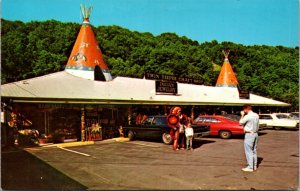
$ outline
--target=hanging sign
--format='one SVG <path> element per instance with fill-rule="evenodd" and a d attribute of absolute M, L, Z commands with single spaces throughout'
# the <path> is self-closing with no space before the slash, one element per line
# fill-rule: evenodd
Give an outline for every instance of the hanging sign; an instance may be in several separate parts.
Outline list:
<path fill-rule="evenodd" d="M 161 94 L 171 94 L 176 95 L 178 93 L 177 82 L 163 81 L 159 81 L 157 80 L 155 84 L 156 84 L 156 93 Z"/>
<path fill-rule="evenodd" d="M 195 84 L 201 85 L 203 84 L 203 80 L 199 79 L 197 79 L 186 77 L 180 77 L 176 75 L 168 75 L 158 74 L 150 73 L 146 72 L 145 74 L 145 78 L 151 80 L 159 80 L 168 81 L 184 83 Z"/>
<path fill-rule="evenodd" d="M 239 98 L 242 99 L 250 99 L 250 92 L 247 90 L 242 90 L 239 86 L 238 88 L 239 94 Z"/>

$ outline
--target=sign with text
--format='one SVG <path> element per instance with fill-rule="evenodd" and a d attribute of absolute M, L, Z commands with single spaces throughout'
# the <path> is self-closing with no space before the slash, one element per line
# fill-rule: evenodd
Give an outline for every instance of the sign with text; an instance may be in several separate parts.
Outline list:
<path fill-rule="evenodd" d="M 145 74 L 145 78 L 148 79 L 153 80 L 157 80 L 168 81 L 184 83 L 195 84 L 201 85 L 203 84 L 203 80 L 199 79 L 197 79 L 186 77 L 181 77 L 174 75 L 168 75 L 158 74 L 150 73 L 146 72 Z"/>
<path fill-rule="evenodd" d="M 177 82 L 163 81 L 159 81 L 157 80 L 155 84 L 156 86 L 156 93 L 163 94 L 171 94 L 176 95 L 178 93 Z"/>
<path fill-rule="evenodd" d="M 243 90 L 239 88 L 238 87 L 239 94 L 239 98 L 242 99 L 250 99 L 250 92 L 247 90 Z"/>

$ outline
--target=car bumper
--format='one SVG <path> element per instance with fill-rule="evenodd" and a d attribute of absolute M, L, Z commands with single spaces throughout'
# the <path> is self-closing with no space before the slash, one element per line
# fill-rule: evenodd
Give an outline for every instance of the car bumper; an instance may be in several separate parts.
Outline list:
<path fill-rule="evenodd" d="M 268 128 L 267 124 L 260 124 L 259 127 L 258 131 L 260 131 Z"/>
<path fill-rule="evenodd" d="M 291 129 L 299 129 L 299 124 L 298 124 L 294 126 L 282 126 L 282 128 Z"/>
<path fill-rule="evenodd" d="M 280 127 L 281 128 L 296 129 L 297 128 L 298 129 L 299 128 L 299 124 L 293 125 L 278 125 L 274 124 L 276 125 L 267 125 L 267 128 Z"/>

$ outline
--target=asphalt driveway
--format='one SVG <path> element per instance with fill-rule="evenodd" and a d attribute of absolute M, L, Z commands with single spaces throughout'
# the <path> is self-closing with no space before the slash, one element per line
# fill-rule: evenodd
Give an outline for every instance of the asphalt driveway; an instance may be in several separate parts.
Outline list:
<path fill-rule="evenodd" d="M 298 188 L 298 161 L 299 157 L 298 146 L 298 131 L 283 131 L 265 130 L 259 137 L 258 150 L 259 162 L 260 162 L 258 170 L 253 173 L 242 172 L 241 168 L 245 166 L 245 161 L 242 138 L 236 138 L 228 140 L 224 140 L 217 138 L 204 138 L 194 142 L 196 148 L 192 151 L 181 150 L 179 151 L 173 151 L 170 146 L 157 142 L 140 141 L 124 142 L 109 142 L 111 143 L 98 142 L 94 145 L 63 148 L 51 147 L 53 148 L 34 148 L 27 150 L 29 152 L 64 174 L 88 188 L 93 190 L 98 189 L 184 189 L 269 189 L 269 190 L 276 189 L 285 190 Z"/>
<path fill-rule="evenodd" d="M 16 190 L 20 189 L 31 190 L 46 190 L 50 189 L 52 190 L 56 189 L 63 190 L 74 190 L 85 189 L 88 188 L 70 178 L 54 168 L 27 152 L 21 149 L 11 149 L 7 150 L 3 150 L 1 154 L 1 188 L 5 190 Z"/>

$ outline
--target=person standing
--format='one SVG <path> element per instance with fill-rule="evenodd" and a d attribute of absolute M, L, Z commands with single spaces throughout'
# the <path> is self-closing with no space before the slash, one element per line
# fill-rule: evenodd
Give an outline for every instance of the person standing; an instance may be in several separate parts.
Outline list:
<path fill-rule="evenodd" d="M 242 171 L 247 172 L 252 172 L 256 170 L 257 168 L 257 150 L 258 136 L 259 122 L 259 118 L 258 114 L 252 111 L 252 109 L 251 105 L 244 105 L 243 107 L 243 111 L 241 111 L 241 115 L 240 124 L 243 125 L 245 134 L 244 143 L 245 154 L 246 156 L 248 166 L 244 168 L 243 167 Z"/>
<path fill-rule="evenodd" d="M 169 134 L 171 137 L 173 141 L 173 150 L 178 150 L 178 142 L 179 132 L 179 128 L 177 127 L 179 122 L 179 113 L 181 112 L 181 108 L 179 107 L 173 107 L 170 109 L 170 113 L 167 117 L 167 123 L 170 128 L 170 132 Z"/>
<path fill-rule="evenodd" d="M 192 144 L 193 138 L 193 132 L 194 134 L 193 130 L 190 119 L 185 129 L 186 143 L 186 149 L 189 150 L 193 150 Z"/>
<path fill-rule="evenodd" d="M 179 137 L 178 142 L 180 149 L 184 150 L 186 146 L 185 144 L 186 144 L 185 128 L 186 128 L 188 120 L 188 118 L 184 113 L 183 115 L 180 111 L 179 120 L 180 118 L 179 129 Z"/>
<path fill-rule="evenodd" d="M 185 142 L 184 125 L 186 125 L 187 120 L 187 116 L 181 113 L 181 108 L 179 107 L 173 107 L 170 109 L 170 113 L 167 117 L 168 125 L 170 128 L 170 134 L 173 140 L 173 150 L 179 150 L 179 143 L 183 149 L 184 147 Z M 180 128 L 184 128 L 182 129 L 181 130 L 182 134 L 181 132 L 180 134 Z M 183 134 L 183 139 L 182 137 Z"/>

